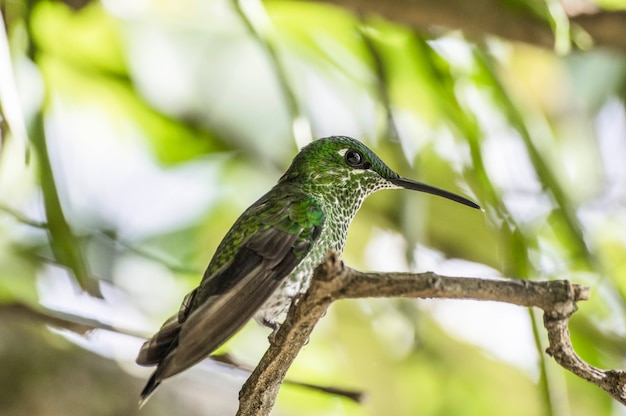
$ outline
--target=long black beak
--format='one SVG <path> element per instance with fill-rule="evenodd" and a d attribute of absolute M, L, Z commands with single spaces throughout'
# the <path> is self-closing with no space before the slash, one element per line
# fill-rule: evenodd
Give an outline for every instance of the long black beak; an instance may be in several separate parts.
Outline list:
<path fill-rule="evenodd" d="M 419 182 L 404 178 L 400 177 L 397 178 L 389 179 L 390 182 L 397 186 L 407 189 L 428 193 L 446 198 L 457 202 L 476 209 L 482 209 L 479 205 L 472 201 L 466 198 L 442 189 Z"/>

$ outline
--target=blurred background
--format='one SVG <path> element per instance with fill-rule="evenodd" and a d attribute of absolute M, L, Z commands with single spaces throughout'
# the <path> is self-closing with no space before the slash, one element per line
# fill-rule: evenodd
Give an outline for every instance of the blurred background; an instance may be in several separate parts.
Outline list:
<path fill-rule="evenodd" d="M 134 415 L 139 392 L 151 371 L 133 363 L 140 346 L 179 306 L 184 295 L 194 288 L 220 240 L 240 213 L 274 184 L 299 148 L 315 138 L 343 134 L 363 140 L 400 174 L 471 197 L 485 208 L 484 214 L 436 197 L 397 191 L 380 192 L 367 200 L 351 227 L 344 258 L 346 264 L 364 271 L 432 271 L 450 275 L 547 280 L 566 279 L 593 287 L 591 300 L 580 304 L 570 326 L 575 349 L 588 362 L 602 368 L 626 368 L 626 112 L 626 2 L 621 0 L 491 0 L 386 1 L 70 0 L 65 1 L 1 0 L 0 61 L 0 415 Z M 279 395 L 274 415 L 626 415 L 626 409 L 598 388 L 562 370 L 547 354 L 541 313 L 505 304 L 439 300 L 365 299 L 335 303 L 318 326 L 287 376 L 290 381 L 363 393 L 363 402 L 287 382 Z M 209 360 L 166 382 L 140 412 L 145 415 L 229 415 L 237 411 L 237 395 L 248 371 Z M 268 330 L 251 323 L 221 349 L 246 367 L 254 367 L 267 347 Z"/>

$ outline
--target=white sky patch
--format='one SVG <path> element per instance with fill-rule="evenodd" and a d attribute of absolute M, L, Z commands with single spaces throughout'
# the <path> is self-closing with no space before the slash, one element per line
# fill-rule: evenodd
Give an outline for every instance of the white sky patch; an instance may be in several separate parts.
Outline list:
<path fill-rule="evenodd" d="M 420 306 L 430 312 L 436 321 L 451 335 L 480 347 L 486 354 L 511 364 L 525 371 L 533 377 L 538 377 L 538 358 L 533 339 L 532 329 L 527 310 L 521 307 L 504 303 L 466 300 L 419 300 Z M 406 249 L 405 240 L 397 233 L 379 229 L 375 229 L 366 251 L 366 268 L 370 270 L 383 271 L 397 271 L 410 270 L 404 255 Z M 415 255 L 420 272 L 431 271 L 444 275 L 487 278 L 501 278 L 499 272 L 485 265 L 458 259 L 446 259 L 442 253 L 421 245 L 416 248 Z"/>
<path fill-rule="evenodd" d="M 433 134 L 432 127 L 428 125 L 411 111 L 405 110 L 400 107 L 393 107 L 394 123 L 397 129 L 400 140 L 401 147 L 406 158 L 411 167 L 413 167 L 418 153 L 425 146 L 433 139 Z"/>
<path fill-rule="evenodd" d="M 365 252 L 365 269 L 383 272 L 400 271 L 405 271 L 409 269 L 404 253 L 406 252 L 406 243 L 403 237 L 397 233 L 379 228 L 374 228 L 372 236 Z"/>
<path fill-rule="evenodd" d="M 609 196 L 617 200 L 623 200 L 626 196 L 626 165 L 623 158 L 626 157 L 626 141 L 623 140 L 626 135 L 626 111 L 623 104 L 616 99 L 608 102 L 599 112 L 597 121 L 598 143 L 602 162 L 601 164 L 607 179 Z"/>
<path fill-rule="evenodd" d="M 142 344 L 145 340 L 140 338 L 132 337 L 114 332 L 103 330 L 98 330 L 86 335 L 80 335 L 70 331 L 51 328 L 52 332 L 57 332 L 83 348 L 120 363 L 129 363 L 130 365 L 124 366 L 127 371 L 133 372 L 137 375 L 145 375 L 146 372 L 152 371 L 155 369 L 142 370 L 134 362 Z"/>
<path fill-rule="evenodd" d="M 455 37 L 453 34 L 448 36 L 428 41 L 429 45 L 443 57 L 447 61 L 451 63 L 462 71 L 467 73 L 471 71 L 475 65 L 473 54 L 473 46 L 465 41 L 461 36 Z"/>
<path fill-rule="evenodd" d="M 133 303 L 128 301 L 127 295 L 114 287 L 101 283 L 101 290 L 105 299 L 99 299 L 91 296 L 80 290 L 64 268 L 50 265 L 42 268 L 37 282 L 40 298 L 40 303 L 44 306 L 62 312 L 73 314 L 90 319 L 95 319 L 105 324 L 117 327 L 121 330 L 126 330 L 134 332 L 140 332 L 145 331 L 146 321 L 142 313 L 135 307 Z"/>
<path fill-rule="evenodd" d="M 160 167 L 147 149 L 144 139 L 136 128 L 118 120 L 114 122 L 97 111 L 73 109 L 67 111 L 60 105 L 56 105 L 47 125 L 50 158 L 52 163 L 64 207 L 74 226 L 92 228 L 94 222 L 104 222 L 115 226 L 124 239 L 132 239 L 181 227 L 192 222 L 207 211 L 219 193 L 218 175 L 222 158 L 197 160 L 169 168 Z"/>
<path fill-rule="evenodd" d="M 127 255 L 117 259 L 114 272 L 114 279 L 116 286 L 125 291 L 137 306 L 149 316 L 154 317 L 157 321 L 161 321 L 178 311 L 184 296 L 194 287 L 185 287 L 181 280 L 176 278 L 171 271 L 161 264 L 139 256 Z M 145 328 L 151 327 L 155 330 L 158 328 L 153 326 L 154 322 L 149 323 L 144 320 Z M 203 273 L 199 271 L 195 282 L 199 283 Z M 155 303 L 155 299 L 160 300 Z"/>
<path fill-rule="evenodd" d="M 311 125 L 309 121 L 305 116 L 299 115 L 292 122 L 292 129 L 294 137 L 299 148 L 303 147 L 311 142 L 313 138 L 311 134 Z"/>
<path fill-rule="evenodd" d="M 521 307 L 504 303 L 466 300 L 420 300 L 420 305 L 429 311 L 438 323 L 450 334 L 478 346 L 488 354 L 522 369 L 534 377 L 538 377 L 538 358 L 533 339 L 532 328 L 527 310 Z"/>
<path fill-rule="evenodd" d="M 511 364 L 525 371 L 534 377 L 538 376 L 538 358 L 533 339 L 532 328 L 527 310 L 521 307 L 504 303 L 467 300 L 420 300 L 420 305 L 429 311 L 438 323 L 450 334 L 481 348 L 489 355 Z M 485 265 L 460 259 L 446 259 L 441 252 L 419 245 L 415 254 L 420 271 L 433 271 L 441 275 L 487 278 L 500 278 L 499 272 Z"/>

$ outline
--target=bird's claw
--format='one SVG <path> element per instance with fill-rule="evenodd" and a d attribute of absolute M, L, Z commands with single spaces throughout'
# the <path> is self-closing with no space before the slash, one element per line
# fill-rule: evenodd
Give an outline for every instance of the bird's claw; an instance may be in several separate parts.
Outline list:
<path fill-rule="evenodd" d="M 278 322 L 270 320 L 264 318 L 262 322 L 264 326 L 265 326 L 272 329 L 272 332 L 268 335 L 268 340 L 272 346 L 276 346 L 276 335 L 280 328 L 280 324 Z"/>

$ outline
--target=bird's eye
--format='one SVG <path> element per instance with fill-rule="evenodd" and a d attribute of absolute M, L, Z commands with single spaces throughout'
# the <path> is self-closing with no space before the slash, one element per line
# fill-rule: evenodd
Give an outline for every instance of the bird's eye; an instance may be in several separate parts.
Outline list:
<path fill-rule="evenodd" d="M 356 168 L 365 169 L 369 169 L 370 163 L 366 160 L 364 156 L 360 151 L 353 149 L 349 149 L 345 154 L 344 158 L 347 164 L 352 167 Z"/>

